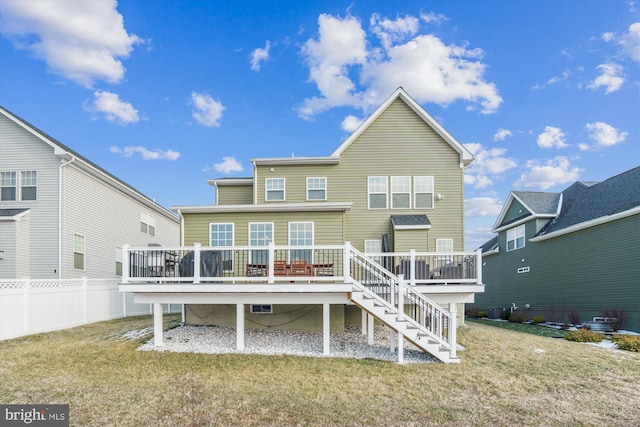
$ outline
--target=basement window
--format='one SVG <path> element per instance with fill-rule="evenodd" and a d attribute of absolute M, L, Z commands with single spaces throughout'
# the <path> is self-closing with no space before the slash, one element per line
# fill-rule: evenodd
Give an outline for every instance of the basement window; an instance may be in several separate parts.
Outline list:
<path fill-rule="evenodd" d="M 256 314 L 271 314 L 273 313 L 272 306 L 271 304 L 252 304 L 250 310 L 251 313 Z"/>

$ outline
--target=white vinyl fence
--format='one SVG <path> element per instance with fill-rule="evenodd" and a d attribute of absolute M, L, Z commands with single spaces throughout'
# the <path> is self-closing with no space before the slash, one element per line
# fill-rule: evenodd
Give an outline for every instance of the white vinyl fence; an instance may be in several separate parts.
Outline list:
<path fill-rule="evenodd" d="M 119 292 L 118 287 L 120 281 L 116 279 L 89 279 L 85 278 L 61 280 L 55 279 L 23 279 L 0 280 L 0 340 L 9 339 L 32 334 L 64 329 L 95 322 L 130 316 L 152 314 L 151 304 L 134 304 L 133 295 Z M 165 306 L 165 312 L 181 313 L 181 305 Z"/>

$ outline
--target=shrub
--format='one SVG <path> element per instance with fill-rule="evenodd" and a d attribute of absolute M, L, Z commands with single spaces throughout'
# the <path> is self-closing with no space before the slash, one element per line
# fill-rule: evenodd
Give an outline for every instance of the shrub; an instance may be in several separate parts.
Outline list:
<path fill-rule="evenodd" d="M 640 352 L 640 336 L 636 335 L 626 335 L 616 334 L 611 338 L 614 343 L 616 343 L 619 349 L 634 352 Z"/>
<path fill-rule="evenodd" d="M 623 329 L 626 324 L 628 319 L 628 315 L 627 311 L 623 309 L 613 308 L 610 308 L 600 311 L 600 316 L 609 319 L 607 323 L 609 323 L 613 330 L 615 332 L 621 329 Z"/>
<path fill-rule="evenodd" d="M 483 318 L 487 317 L 487 312 L 485 311 L 479 310 L 477 313 L 477 317 L 479 318 Z"/>
<path fill-rule="evenodd" d="M 536 316 L 532 319 L 533 321 L 533 322 L 537 324 L 546 322 L 543 316 Z"/>
<path fill-rule="evenodd" d="M 568 310 L 568 315 L 569 323 L 575 325 L 579 325 L 581 322 L 580 316 L 578 311 L 571 307 Z"/>
<path fill-rule="evenodd" d="M 477 307 L 473 306 L 467 306 L 465 312 L 466 317 L 475 318 L 479 317 L 479 311 Z"/>
<path fill-rule="evenodd" d="M 510 322 L 519 323 L 525 322 L 527 320 L 524 312 L 520 310 L 516 310 L 509 315 L 508 319 Z"/>
<path fill-rule="evenodd" d="M 602 341 L 605 337 L 605 335 L 601 333 L 592 331 L 585 328 L 583 328 L 578 330 L 569 332 L 565 335 L 565 339 L 576 342 L 591 342 L 598 343 Z"/>

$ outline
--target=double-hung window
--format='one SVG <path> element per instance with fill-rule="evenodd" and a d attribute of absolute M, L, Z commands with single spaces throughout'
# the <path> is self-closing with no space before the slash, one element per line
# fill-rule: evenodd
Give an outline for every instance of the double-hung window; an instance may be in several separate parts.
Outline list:
<path fill-rule="evenodd" d="M 77 234 L 73 234 L 73 268 L 76 270 L 85 270 L 85 237 Z"/>
<path fill-rule="evenodd" d="M 0 201 L 17 201 L 17 176 L 16 172 L 0 172 Z"/>
<path fill-rule="evenodd" d="M 289 246 L 312 246 L 314 237 L 314 226 L 313 222 L 291 222 L 289 225 Z M 290 250 L 290 260 L 303 260 L 309 263 L 313 262 L 311 249 L 303 249 L 299 250 Z"/>
<path fill-rule="evenodd" d="M 215 247 L 230 247 L 234 245 L 234 223 L 210 223 L 210 246 Z M 221 253 L 221 258 L 224 271 L 233 271 L 233 250 L 223 250 Z"/>
<path fill-rule="evenodd" d="M 268 251 L 266 248 L 273 240 L 273 223 L 249 223 L 249 246 L 256 247 L 265 247 L 265 250 L 252 250 L 250 253 L 250 262 L 254 264 L 268 264 Z"/>
<path fill-rule="evenodd" d="M 524 224 L 507 230 L 507 251 L 511 251 L 514 250 L 519 249 L 525 246 L 525 225 Z"/>
<path fill-rule="evenodd" d="M 368 209 L 387 209 L 388 205 L 387 199 L 388 195 L 388 178 L 385 176 L 370 176 L 368 179 Z"/>
<path fill-rule="evenodd" d="M 391 209 L 411 209 L 411 176 L 391 176 Z"/>
<path fill-rule="evenodd" d="M 417 209 L 432 209 L 434 206 L 434 176 L 414 176 L 414 207 Z"/>
<path fill-rule="evenodd" d="M 115 270 L 116 276 L 122 276 L 123 262 L 123 254 L 122 247 L 116 247 L 115 250 Z"/>
<path fill-rule="evenodd" d="M 315 177 L 313 178 L 307 178 L 307 200 L 327 200 L 326 185 L 326 177 Z"/>
<path fill-rule="evenodd" d="M 25 201 L 29 201 L 36 200 L 37 192 L 37 171 L 21 171 L 20 176 L 21 200 Z"/>
<path fill-rule="evenodd" d="M 436 260 L 437 267 L 445 266 L 453 261 L 453 239 L 436 239 L 436 252 L 440 255 L 437 255 Z"/>
<path fill-rule="evenodd" d="M 266 193 L 265 197 L 267 201 L 281 201 L 285 200 L 285 178 L 267 178 L 265 182 L 265 189 Z"/>
<path fill-rule="evenodd" d="M 149 215 L 141 211 L 140 216 L 140 231 L 151 236 L 155 236 L 156 228 L 156 218 Z"/>

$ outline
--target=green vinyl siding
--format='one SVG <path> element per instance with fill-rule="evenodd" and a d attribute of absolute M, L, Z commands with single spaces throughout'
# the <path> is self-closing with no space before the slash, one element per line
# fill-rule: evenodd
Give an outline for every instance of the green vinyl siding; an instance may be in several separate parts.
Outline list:
<path fill-rule="evenodd" d="M 504 217 L 500 225 L 507 224 L 518 219 L 525 217 L 531 214 L 519 201 L 513 199 L 509 207 L 506 212 Z"/>
<path fill-rule="evenodd" d="M 253 186 L 224 186 L 217 188 L 217 205 L 236 205 L 253 204 Z"/>
<path fill-rule="evenodd" d="M 592 316 L 598 316 L 601 310 L 616 308 L 627 310 L 629 317 L 629 329 L 640 331 L 640 243 L 638 235 L 640 228 L 640 214 L 538 242 L 529 241 L 535 231 L 535 221 L 527 223 L 525 248 L 509 252 L 503 250 L 505 244 L 504 231 L 499 236 L 500 253 L 484 258 L 483 278 L 486 285 L 485 292 L 476 295 L 476 306 L 483 309 L 491 307 L 509 307 L 513 303 L 520 307 L 530 304 L 529 317 L 539 314 L 550 320 L 553 312 L 560 313 L 563 322 L 568 322 L 568 311 L 575 310 L 581 315 L 581 321 L 591 320 Z M 518 267 L 531 267 L 528 273 L 517 273 Z"/>

